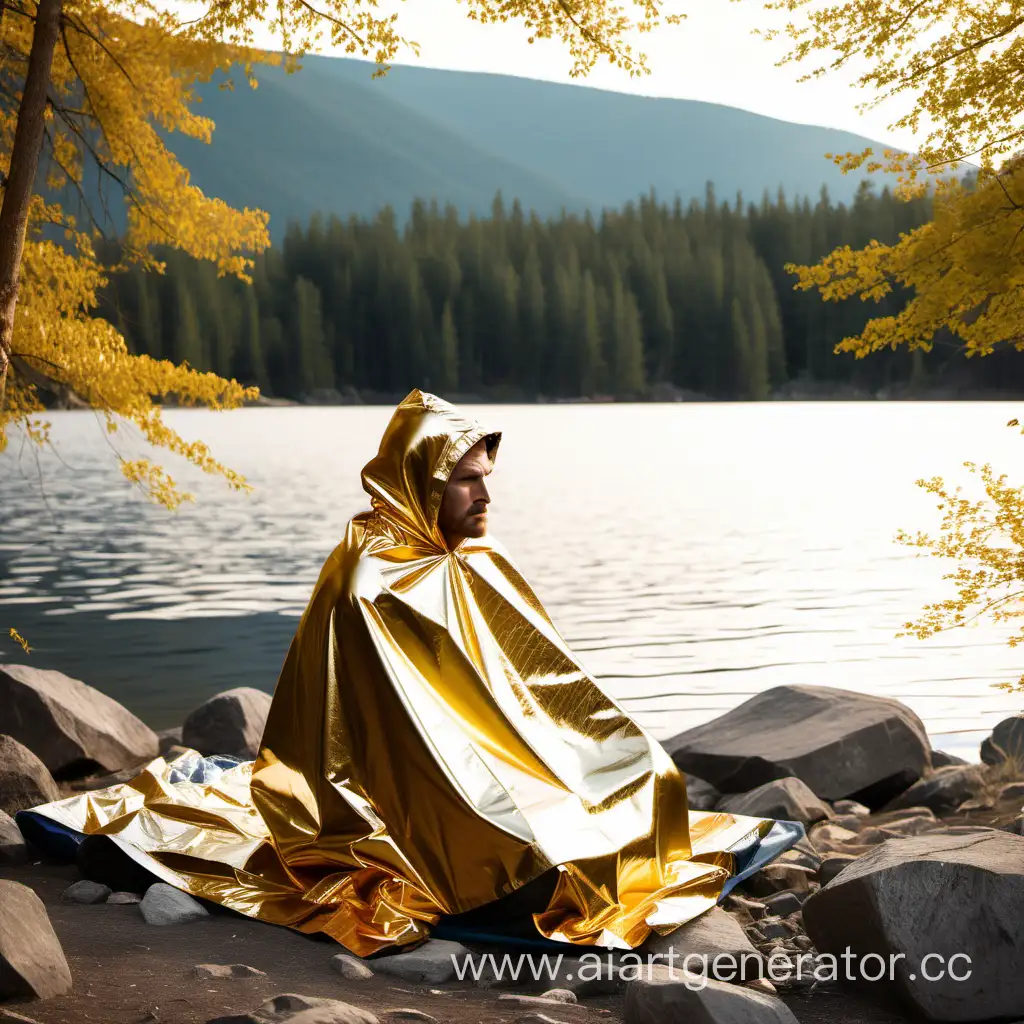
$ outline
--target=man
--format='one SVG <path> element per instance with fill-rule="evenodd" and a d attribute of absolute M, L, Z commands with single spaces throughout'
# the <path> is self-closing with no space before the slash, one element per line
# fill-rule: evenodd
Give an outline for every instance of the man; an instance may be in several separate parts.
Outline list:
<path fill-rule="evenodd" d="M 501 438 L 432 395 L 414 390 L 399 406 L 362 478 L 372 508 L 350 520 L 344 539 L 324 565 L 281 672 L 257 762 L 227 767 L 190 753 L 169 764 L 158 759 L 133 783 L 46 806 L 36 812 L 82 834 L 102 829 L 139 863 L 172 884 L 260 919 L 330 935 L 360 956 L 425 937 L 440 919 L 459 920 L 547 876 L 551 883 L 533 919 L 536 935 L 572 943 L 636 947 L 654 930 L 663 934 L 710 908 L 774 823 L 713 812 L 688 815 L 684 781 L 665 752 L 593 682 L 557 632 L 536 595 L 487 531 L 488 480 Z"/>

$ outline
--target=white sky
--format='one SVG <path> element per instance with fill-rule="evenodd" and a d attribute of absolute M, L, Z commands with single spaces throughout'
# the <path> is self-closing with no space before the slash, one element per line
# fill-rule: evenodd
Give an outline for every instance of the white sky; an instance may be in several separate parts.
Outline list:
<path fill-rule="evenodd" d="M 785 51 L 785 40 L 770 43 L 751 34 L 755 27 L 766 28 L 775 15 L 764 12 L 762 0 L 671 0 L 665 6 L 673 12 L 686 12 L 687 18 L 680 26 L 668 26 L 636 38 L 636 48 L 648 54 L 652 75 L 631 79 L 626 72 L 600 65 L 585 79 L 569 79 L 571 61 L 563 44 L 557 41 L 527 44 L 527 30 L 518 22 L 482 26 L 466 18 L 466 7 L 457 0 L 384 0 L 380 7 L 398 12 L 401 35 L 420 44 L 420 59 L 406 51 L 394 63 L 509 74 L 650 95 L 703 100 L 720 103 L 787 120 L 844 129 L 902 147 L 911 147 L 913 135 L 889 132 L 888 127 L 904 110 L 884 107 L 861 114 L 855 107 L 869 96 L 861 89 L 851 87 L 852 73 L 841 79 L 834 75 L 803 84 L 796 81 L 809 65 L 773 66 Z"/>

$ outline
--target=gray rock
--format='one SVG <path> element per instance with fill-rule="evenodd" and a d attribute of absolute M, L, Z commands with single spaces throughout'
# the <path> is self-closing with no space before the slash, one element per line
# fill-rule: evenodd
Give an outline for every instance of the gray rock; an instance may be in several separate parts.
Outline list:
<path fill-rule="evenodd" d="M 709 811 L 715 809 L 717 803 L 721 796 L 719 792 L 714 786 L 702 779 L 686 774 L 685 777 L 688 807 L 694 810 L 700 810 Z"/>
<path fill-rule="evenodd" d="M 176 749 L 184 749 L 182 739 L 182 727 L 178 726 L 173 728 L 167 729 L 157 732 L 160 756 L 165 757 L 170 753 Z"/>
<path fill-rule="evenodd" d="M 986 788 L 987 780 L 984 769 L 977 765 L 958 766 L 952 765 L 937 769 L 919 780 L 889 804 L 889 809 L 924 806 L 937 814 L 950 813 L 965 801 L 978 796 Z"/>
<path fill-rule="evenodd" d="M 799 821 L 808 824 L 828 818 L 831 812 L 827 804 L 817 798 L 813 792 L 798 778 L 789 777 L 770 781 L 748 792 L 724 797 L 719 801 L 716 809 L 739 815 L 774 819 Z"/>
<path fill-rule="evenodd" d="M 754 897 L 766 898 L 775 893 L 787 890 L 798 892 L 807 892 L 811 886 L 811 880 L 815 877 L 816 871 L 793 864 L 772 863 L 741 883 L 744 890 Z"/>
<path fill-rule="evenodd" d="M 767 689 L 721 717 L 679 735 L 663 744 L 679 768 L 705 779 L 724 792 L 747 791 L 775 779 L 793 776 L 801 779 L 821 799 L 836 800 L 866 794 L 875 806 L 905 790 L 930 767 L 930 747 L 923 724 L 911 710 L 893 699 L 822 687 L 788 685 Z"/>
<path fill-rule="evenodd" d="M 817 853 L 822 856 L 853 842 L 857 842 L 860 833 L 837 825 L 831 822 L 823 822 L 812 827 L 808 833 L 808 838 Z"/>
<path fill-rule="evenodd" d="M 106 902 L 113 905 L 133 905 L 141 903 L 143 897 L 136 893 L 121 891 L 111 893 Z"/>
<path fill-rule="evenodd" d="M 562 1019 L 554 1018 L 542 1013 L 530 1012 L 516 1017 L 516 1024 L 567 1024 Z"/>
<path fill-rule="evenodd" d="M 66 902 L 85 904 L 97 904 L 106 902 L 111 893 L 111 889 L 107 886 L 90 880 L 83 879 L 74 883 L 62 892 L 62 899 Z"/>
<path fill-rule="evenodd" d="M 998 792 L 995 800 L 1000 803 L 1015 803 L 1024 802 L 1024 782 L 1011 782 L 1001 787 Z"/>
<path fill-rule="evenodd" d="M 272 701 L 271 694 L 249 687 L 239 687 L 215 695 L 188 715 L 182 727 L 182 741 L 185 746 L 197 750 L 204 755 L 225 754 L 251 760 L 256 757 Z"/>
<path fill-rule="evenodd" d="M 932 765 L 936 768 L 952 765 L 965 765 L 969 763 L 963 758 L 938 750 L 931 750 Z"/>
<path fill-rule="evenodd" d="M 436 1024 L 437 1018 L 419 1009 L 405 1007 L 401 1008 L 385 1009 L 382 1013 L 390 1020 L 398 1020 L 419 1021 L 425 1024 Z"/>
<path fill-rule="evenodd" d="M 981 760 L 984 764 L 1016 767 L 1019 776 L 1024 776 L 1024 716 L 1014 716 L 998 723 L 989 737 L 983 740 L 980 749 Z"/>
<path fill-rule="evenodd" d="M 28 850 L 21 832 L 16 823 L 6 812 L 0 810 L 0 863 L 12 863 L 16 864 L 25 863 L 28 859 Z"/>
<path fill-rule="evenodd" d="M 855 833 L 865 826 L 865 818 L 856 814 L 845 814 L 841 815 L 833 815 L 828 819 L 828 823 Z"/>
<path fill-rule="evenodd" d="M 574 1004 L 578 1002 L 576 993 L 570 990 L 561 988 L 553 988 L 547 990 L 541 994 L 540 998 L 565 1004 Z"/>
<path fill-rule="evenodd" d="M 161 926 L 185 923 L 209 917 L 208 911 L 194 898 L 178 889 L 165 883 L 154 883 L 147 890 L 140 904 L 140 911 L 148 924 Z"/>
<path fill-rule="evenodd" d="M 111 772 L 142 763 L 158 756 L 159 746 L 156 734 L 138 718 L 117 702 L 94 688 L 59 672 L 20 665 L 0 665 L 0 707 L 5 708 L 4 727 L 8 734 L 35 753 L 51 772 L 68 776 L 85 773 L 91 765 L 98 765 L 101 770 Z"/>
<path fill-rule="evenodd" d="M 765 903 L 770 915 L 784 917 L 799 911 L 803 901 L 801 897 L 807 895 L 788 891 L 784 891 L 766 899 Z"/>
<path fill-rule="evenodd" d="M 70 991 L 72 986 L 71 974 L 61 946 L 54 932 L 43 903 L 30 888 L 15 882 L 0 879 L 0 1000 L 22 998 L 48 999 Z"/>
<path fill-rule="evenodd" d="M 58 786 L 41 760 L 25 746 L 6 734 L 0 734 L 0 809 L 9 815 L 57 800 L 61 795 Z"/>
<path fill-rule="evenodd" d="M 768 912 L 766 903 L 745 898 L 733 890 L 725 899 L 722 905 L 727 912 L 738 919 L 740 923 L 744 925 L 755 922 L 766 916 Z"/>
<path fill-rule="evenodd" d="M 796 1018 L 781 1000 L 743 985 L 736 985 L 671 970 L 665 965 L 654 965 L 642 979 L 629 983 L 626 992 L 624 1024 L 797 1024 Z"/>
<path fill-rule="evenodd" d="M 839 956 L 847 946 L 860 956 L 877 952 L 887 965 L 891 954 L 904 954 L 894 962 L 897 986 L 928 1019 L 936 1021 L 975 1021 L 1024 1017 L 1024 986 L 1020 985 L 1019 966 L 1024 954 L 1024 838 L 992 830 L 971 834 L 946 835 L 935 833 L 889 842 L 865 855 L 807 900 L 802 913 L 807 933 L 819 951 Z M 943 958 L 944 976 L 927 979 L 921 968 L 929 953 Z M 970 978 L 956 980 L 969 970 Z"/>
<path fill-rule="evenodd" d="M 851 854 L 833 853 L 824 859 L 818 871 L 818 881 L 822 886 L 826 885 L 850 864 L 858 860 L 857 856 Z"/>
<path fill-rule="evenodd" d="M 363 960 L 350 954 L 337 954 L 331 958 L 331 967 L 346 980 L 368 980 L 374 976 L 374 972 Z"/>
<path fill-rule="evenodd" d="M 471 956 L 470 951 L 460 943 L 441 939 L 430 939 L 412 951 L 379 958 L 372 961 L 372 968 L 376 974 L 391 976 L 414 982 L 436 984 L 447 982 L 456 976 L 456 964 Z"/>
<path fill-rule="evenodd" d="M 833 810 L 835 815 L 855 815 L 859 817 L 867 816 L 871 810 L 865 805 L 855 800 L 847 800 L 836 801 L 833 805 Z"/>
<path fill-rule="evenodd" d="M 216 964 L 197 964 L 192 969 L 192 974 L 196 979 L 211 980 L 242 979 L 266 976 L 265 972 L 244 964 L 232 964 L 228 965 Z"/>
<path fill-rule="evenodd" d="M 290 994 L 284 994 L 272 998 L 250 1013 L 217 1017 L 206 1024 L 378 1024 L 378 1018 L 370 1012 L 341 1001 Z"/>
<path fill-rule="evenodd" d="M 902 836 L 916 835 L 935 830 L 938 821 L 933 817 L 915 813 L 905 818 L 893 818 L 887 820 L 879 827 L 890 833 Z"/>
<path fill-rule="evenodd" d="M 574 1004 L 578 1001 L 575 993 L 569 990 L 561 989 L 553 989 L 542 995 L 528 995 L 505 993 L 499 995 L 498 1000 L 527 1007 L 533 1007 L 539 1010 L 558 1004 Z"/>
<path fill-rule="evenodd" d="M 710 970 L 714 977 L 716 962 L 721 972 L 729 972 L 736 981 L 763 975 L 763 959 L 751 943 L 740 924 L 728 913 L 719 907 L 714 907 L 665 936 L 651 935 L 640 946 L 638 952 L 642 958 L 656 954 L 669 958 L 666 962 L 686 971 L 702 974 Z"/>

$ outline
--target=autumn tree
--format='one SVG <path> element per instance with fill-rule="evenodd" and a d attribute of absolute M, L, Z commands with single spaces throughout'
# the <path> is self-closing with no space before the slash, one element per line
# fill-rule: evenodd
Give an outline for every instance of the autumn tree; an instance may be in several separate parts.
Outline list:
<path fill-rule="evenodd" d="M 786 62 L 813 62 L 808 78 L 867 62 L 857 82 L 870 93 L 866 108 L 888 102 L 903 106 L 892 127 L 926 133 L 918 154 L 860 152 L 835 155 L 843 168 L 887 169 L 901 174 L 901 194 L 909 199 L 932 185 L 936 193 L 933 219 L 889 244 L 872 241 L 858 249 L 842 245 L 816 264 L 792 265 L 799 289 L 817 289 L 824 299 L 836 301 L 855 296 L 874 302 L 903 287 L 910 295 L 900 312 L 871 318 L 860 332 L 846 337 L 836 349 L 862 356 L 898 345 L 925 352 L 935 345 L 956 346 L 968 357 L 988 356 L 999 348 L 1024 349 L 1024 95 L 1019 86 L 1024 47 L 1024 0 L 848 0 L 842 4 L 812 0 L 773 0 L 767 8 L 798 17 L 779 30 L 794 42 Z M 939 536 L 903 533 L 900 539 L 958 564 L 945 578 L 954 584 L 955 597 L 929 605 L 919 621 L 906 623 L 906 632 L 923 637 L 988 614 L 1003 622 L 1019 619 L 1024 575 L 1024 492 L 988 466 L 966 465 L 982 486 L 974 498 L 936 478 L 918 483 L 938 499 L 943 518 Z M 964 160 L 976 161 L 978 173 L 964 176 Z M 1013 645 L 1024 641 L 1023 626 L 1010 638 Z"/>
<path fill-rule="evenodd" d="M 197 85 L 222 75 L 228 88 L 236 76 L 255 86 L 254 69 L 279 57 L 253 47 L 257 32 L 271 33 L 284 54 L 297 56 L 326 44 L 377 62 L 379 74 L 410 42 L 401 35 L 398 19 L 358 0 L 328 0 L 319 6 L 296 0 L 270 5 L 224 0 L 166 5 L 153 0 L 15 0 L 0 7 L 0 174 L 0 451 L 7 445 L 11 428 L 22 427 L 35 441 L 46 442 L 48 428 L 39 419 L 46 390 L 73 394 L 102 412 L 112 433 L 131 423 L 151 445 L 173 452 L 240 489 L 247 486 L 242 478 L 217 461 L 202 442 L 187 442 L 161 418 L 162 402 L 232 408 L 257 394 L 233 380 L 180 363 L 131 352 L 115 324 L 96 315 L 97 295 L 111 274 L 133 265 L 160 272 L 159 246 L 212 262 L 219 274 L 248 279 L 253 257 L 268 246 L 267 215 L 257 210 L 234 210 L 197 189 L 164 141 L 169 131 L 209 142 L 214 125 L 195 111 Z M 574 75 L 584 75 L 602 59 L 633 75 L 646 72 L 645 58 L 626 42 L 633 32 L 680 20 L 662 12 L 662 0 L 634 0 L 628 7 L 606 0 L 466 0 L 466 16 L 482 23 L 517 22 L 532 39 L 560 39 L 568 49 Z M 186 497 L 164 470 L 146 459 L 121 459 L 122 472 L 156 499 L 172 507 Z M 127 220 L 117 265 L 101 259 L 99 238 L 112 222 L 108 202 L 125 203 Z M 195 329 L 191 298 L 181 298 L 180 327 L 170 341 L 179 351 L 200 350 L 185 334 Z M 269 361 L 280 349 L 281 321 L 273 316 L 261 327 L 259 342 Z M 255 322 L 250 319 L 249 357 L 254 350 Z M 316 360 L 324 344 L 315 338 Z"/>

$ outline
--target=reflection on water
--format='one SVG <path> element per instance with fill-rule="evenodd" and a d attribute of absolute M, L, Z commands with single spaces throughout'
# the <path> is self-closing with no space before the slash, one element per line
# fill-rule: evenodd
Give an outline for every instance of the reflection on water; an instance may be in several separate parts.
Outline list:
<path fill-rule="evenodd" d="M 492 528 L 504 541 L 589 669 L 656 735 L 665 736 L 723 711 L 763 688 L 783 682 L 826 684 L 897 696 L 912 705 L 944 747 L 974 753 L 979 732 L 1018 708 L 1019 699 L 990 687 L 1021 672 L 1013 653 L 987 624 L 923 642 L 892 637 L 925 601 L 945 594 L 941 564 L 892 543 L 896 528 L 934 528 L 935 505 L 912 481 L 935 474 L 959 478 L 967 458 L 1013 470 L 1023 441 L 1003 424 L 1018 410 L 1003 404 L 767 404 L 762 405 L 490 406 L 471 411 L 505 433 L 492 485 Z M 230 414 L 175 410 L 167 415 L 185 434 L 209 441 L 220 458 L 247 474 L 256 489 L 252 496 L 231 495 L 221 483 L 174 464 L 171 469 L 199 499 L 174 515 L 148 504 L 121 480 L 102 430 L 89 412 L 52 415 L 57 455 L 17 449 L 0 460 L 0 653 L 6 660 L 24 660 L 6 638 L 7 625 L 16 625 L 35 646 L 31 663 L 66 670 L 111 693 L 158 726 L 172 724 L 205 695 L 234 684 L 271 687 L 322 561 L 341 537 L 347 517 L 365 506 L 358 471 L 372 454 L 391 410 L 375 408 L 256 408 Z M 140 445 L 120 440 L 125 455 Z"/>

